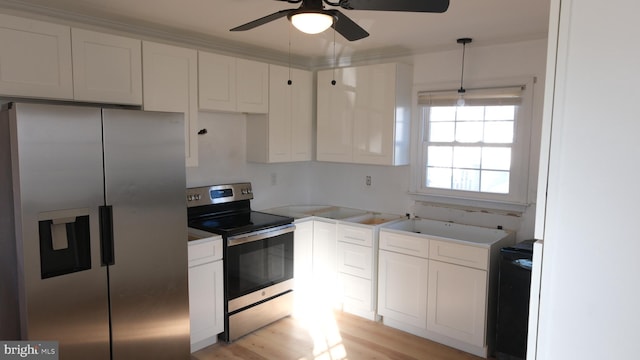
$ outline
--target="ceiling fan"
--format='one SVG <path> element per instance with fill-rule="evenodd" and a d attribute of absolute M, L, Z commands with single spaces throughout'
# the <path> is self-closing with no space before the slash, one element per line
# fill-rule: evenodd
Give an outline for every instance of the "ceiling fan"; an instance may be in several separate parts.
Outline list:
<path fill-rule="evenodd" d="M 330 27 L 350 41 L 354 41 L 367 37 L 369 33 L 340 11 L 335 9 L 325 9 L 324 4 L 341 8 L 345 10 L 363 10 L 386 11 L 443 13 L 449 8 L 449 0 L 340 0 L 336 2 L 328 0 L 277 0 L 292 3 L 301 3 L 300 8 L 282 10 L 231 29 L 229 31 L 242 31 L 249 30 L 286 16 L 297 29 L 310 34 L 319 33 Z"/>

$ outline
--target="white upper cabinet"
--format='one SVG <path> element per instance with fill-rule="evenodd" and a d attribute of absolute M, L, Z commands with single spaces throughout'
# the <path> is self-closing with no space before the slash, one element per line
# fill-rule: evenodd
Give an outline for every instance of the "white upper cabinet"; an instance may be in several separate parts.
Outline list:
<path fill-rule="evenodd" d="M 317 114 L 317 160 L 382 165 L 407 165 L 409 161 L 409 138 L 411 110 L 412 67 L 404 64 L 390 63 L 320 71 L 318 75 Z M 330 83 L 333 79 L 337 82 L 334 86 Z"/>
<path fill-rule="evenodd" d="M 199 108 L 205 110 L 212 110 L 236 112 L 236 58 L 232 57 L 199 51 L 198 54 L 199 98 Z"/>
<path fill-rule="evenodd" d="M 254 162 L 269 163 L 284 162 L 307 161 L 311 160 L 312 146 L 312 74 L 307 71 L 269 64 L 269 115 L 252 115 L 247 118 L 247 159 Z M 288 84 L 289 79 L 293 82 Z"/>
<path fill-rule="evenodd" d="M 142 105 L 142 79 L 141 40 L 129 38 L 79 29 L 72 28 L 74 100 L 86 101 L 138 105 Z"/>
<path fill-rule="evenodd" d="M 231 112 L 268 113 L 268 98 L 269 76 L 268 64 L 255 61 L 240 59 L 233 57 L 200 51 L 198 55 L 199 81 L 199 109 L 205 110 Z"/>
<path fill-rule="evenodd" d="M 22 97 L 27 97 L 53 99 L 73 99 L 73 94 L 70 27 L 23 18 L 0 14 L 0 67 L 0 95 Z"/>
<path fill-rule="evenodd" d="M 144 110 L 180 112 L 185 114 L 186 160 L 187 166 L 197 166 L 198 162 L 197 129 L 198 112 L 197 97 L 198 84 L 197 67 L 197 50 L 144 41 L 143 46 L 143 66 Z"/>

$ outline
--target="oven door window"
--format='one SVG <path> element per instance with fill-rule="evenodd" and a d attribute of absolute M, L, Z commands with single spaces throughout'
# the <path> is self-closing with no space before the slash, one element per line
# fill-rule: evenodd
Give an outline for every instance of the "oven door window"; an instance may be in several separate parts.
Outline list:
<path fill-rule="evenodd" d="M 280 282 L 293 278 L 293 233 L 287 233 L 278 236 L 232 246 L 228 247 L 225 261 L 228 269 L 227 278 L 228 296 L 229 300 L 242 296 Z"/>

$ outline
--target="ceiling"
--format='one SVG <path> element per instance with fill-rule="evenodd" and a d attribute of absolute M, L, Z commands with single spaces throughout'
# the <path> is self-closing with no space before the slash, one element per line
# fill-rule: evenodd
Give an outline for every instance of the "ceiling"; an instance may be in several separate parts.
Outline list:
<path fill-rule="evenodd" d="M 442 14 L 349 10 L 339 9 L 371 34 L 368 38 L 349 42 L 331 29 L 317 35 L 308 35 L 297 31 L 283 18 L 245 32 L 230 32 L 229 29 L 280 10 L 297 8 L 299 4 L 272 0 L 27 0 L 0 0 L 2 7 L 138 33 L 171 38 L 175 40 L 188 39 L 190 43 L 264 59 L 292 59 L 296 62 L 316 66 L 332 64 L 334 57 L 351 60 L 402 56 L 457 48 L 456 38 L 471 37 L 475 46 L 547 38 L 550 0 L 451 0 L 448 11 Z"/>

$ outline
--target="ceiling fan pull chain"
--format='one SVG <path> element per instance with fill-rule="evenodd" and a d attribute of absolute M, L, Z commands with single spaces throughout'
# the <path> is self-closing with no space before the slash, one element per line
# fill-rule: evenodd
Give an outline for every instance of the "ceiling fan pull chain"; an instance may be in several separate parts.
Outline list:
<path fill-rule="evenodd" d="M 337 64 L 336 51 L 335 52 L 336 47 L 335 34 L 336 34 L 335 25 L 336 20 L 334 18 L 334 24 L 333 29 L 334 27 L 333 38 L 333 74 L 331 83 L 334 87 L 336 85 L 335 74 Z"/>
<path fill-rule="evenodd" d="M 289 72 L 288 76 L 289 78 L 287 82 L 288 85 L 292 85 L 291 74 L 291 28 L 292 26 L 290 22 L 289 30 L 289 34 L 288 53 L 289 51 L 288 58 L 288 72 Z"/>

